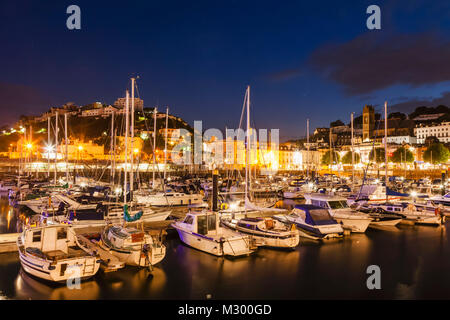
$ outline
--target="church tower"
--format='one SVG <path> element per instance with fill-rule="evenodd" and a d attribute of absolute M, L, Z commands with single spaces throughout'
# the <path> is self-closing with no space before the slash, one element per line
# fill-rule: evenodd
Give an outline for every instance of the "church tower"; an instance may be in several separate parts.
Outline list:
<path fill-rule="evenodd" d="M 363 111 L 363 141 L 366 141 L 371 139 L 372 138 L 375 124 L 375 119 L 374 108 L 370 105 L 365 105 Z"/>

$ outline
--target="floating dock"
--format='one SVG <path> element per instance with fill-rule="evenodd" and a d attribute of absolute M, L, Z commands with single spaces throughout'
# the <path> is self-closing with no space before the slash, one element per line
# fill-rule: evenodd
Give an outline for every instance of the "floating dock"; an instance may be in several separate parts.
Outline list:
<path fill-rule="evenodd" d="M 20 233 L 9 233 L 7 234 L 0 234 L 0 253 L 16 252 L 18 251 L 16 242 L 18 237 L 20 236 Z"/>

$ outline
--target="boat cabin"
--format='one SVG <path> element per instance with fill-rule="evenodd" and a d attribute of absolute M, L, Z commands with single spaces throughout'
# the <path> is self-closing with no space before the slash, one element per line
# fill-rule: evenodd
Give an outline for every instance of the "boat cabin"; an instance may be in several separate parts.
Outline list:
<path fill-rule="evenodd" d="M 310 225 L 319 225 L 334 224 L 338 223 L 332 218 L 327 209 L 318 206 L 312 205 L 296 205 L 293 210 L 291 214 L 289 214 L 289 218 L 296 220 L 301 220 Z"/>
<path fill-rule="evenodd" d="M 181 223 L 185 229 L 189 229 L 193 233 L 202 235 L 206 235 L 209 233 L 217 233 L 220 228 L 219 224 L 220 220 L 217 213 L 210 211 L 206 211 L 193 212 L 189 212 Z"/>

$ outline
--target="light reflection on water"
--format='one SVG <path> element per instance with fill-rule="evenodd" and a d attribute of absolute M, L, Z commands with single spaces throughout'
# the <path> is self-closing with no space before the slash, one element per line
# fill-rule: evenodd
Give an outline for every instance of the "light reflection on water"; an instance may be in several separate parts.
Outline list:
<path fill-rule="evenodd" d="M 81 290 L 69 289 L 63 285 L 48 284 L 26 274 L 22 270 L 16 253 L 0 254 L 0 299 L 204 299 L 209 295 L 214 299 L 356 299 L 379 299 L 450 298 L 450 260 L 449 239 L 446 232 L 447 225 L 442 227 L 401 227 L 388 230 L 370 230 L 365 234 L 355 234 L 340 240 L 334 240 L 321 244 L 311 241 L 303 241 L 300 247 L 294 250 L 279 250 L 261 249 L 249 257 L 231 259 L 216 257 L 185 246 L 180 243 L 176 234 L 170 232 L 166 243 L 167 247 L 166 257 L 154 270 L 151 277 L 145 269 L 130 267 L 111 273 L 98 273 L 92 280 L 81 283 Z M 17 211 L 12 211 L 5 200 L 0 200 L 0 232 L 15 232 Z M 381 267 L 381 290 L 368 290 L 366 286 L 366 269 L 371 263 Z"/>

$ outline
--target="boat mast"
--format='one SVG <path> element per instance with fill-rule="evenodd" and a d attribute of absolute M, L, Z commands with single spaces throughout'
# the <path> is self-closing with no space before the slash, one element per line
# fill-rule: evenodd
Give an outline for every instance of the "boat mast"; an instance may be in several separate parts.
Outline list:
<path fill-rule="evenodd" d="M 157 116 L 156 118 L 157 111 L 157 107 L 155 107 L 154 110 L 154 121 L 153 144 L 153 171 L 152 187 L 154 190 L 155 186 L 155 179 L 156 153 L 156 126 Z"/>
<path fill-rule="evenodd" d="M 114 164 L 114 158 L 115 154 L 114 145 L 114 111 L 113 109 L 111 116 L 111 137 L 110 148 L 111 164 L 111 168 L 110 179 L 113 186 L 114 184 L 114 169 L 115 171 Z"/>
<path fill-rule="evenodd" d="M 58 145 L 58 111 L 56 111 L 55 126 L 55 159 L 54 176 L 54 183 L 56 186 L 57 180 L 57 163 Z"/>
<path fill-rule="evenodd" d="M 353 125 L 354 119 L 354 114 L 352 111 L 351 116 L 351 146 L 352 164 L 352 187 L 354 187 L 354 182 L 355 184 L 354 177 L 354 129 Z"/>
<path fill-rule="evenodd" d="M 164 156 L 164 181 L 166 178 L 166 174 L 167 156 L 167 146 L 168 128 L 168 121 L 169 107 L 167 107 L 166 110 L 166 118 L 165 135 L 165 139 Z"/>
<path fill-rule="evenodd" d="M 250 162 L 249 160 L 250 154 L 249 150 L 250 146 L 250 113 L 249 115 L 250 109 L 250 85 L 249 87 L 248 85 L 246 94 L 247 102 L 247 113 L 246 134 L 247 138 L 246 145 L 246 165 L 245 180 L 246 178 L 245 185 L 245 204 L 247 203 L 247 199 L 250 187 L 249 178 L 248 173 L 249 175 L 249 166 Z M 245 205 L 245 216 L 247 213 L 247 208 Z"/>
<path fill-rule="evenodd" d="M 126 117 L 125 122 L 126 120 L 125 137 L 125 152 L 124 173 L 124 188 L 123 192 L 124 196 L 124 204 L 128 203 L 127 202 L 127 188 L 128 160 L 128 143 L 129 123 L 129 92 L 130 91 L 126 90 L 126 104 L 125 109 Z"/>
<path fill-rule="evenodd" d="M 329 148 L 330 156 L 330 175 L 332 175 L 332 168 L 333 158 L 332 141 L 332 127 L 330 126 L 329 140 L 329 144 L 330 150 Z"/>
<path fill-rule="evenodd" d="M 47 151 L 47 156 L 48 160 L 47 175 L 48 179 L 50 179 L 50 156 L 51 142 L 50 133 L 51 129 L 51 125 L 50 120 L 51 122 L 51 117 L 49 114 L 48 119 L 48 128 L 47 130 L 48 134 Z"/>
<path fill-rule="evenodd" d="M 66 183 L 70 182 L 69 181 L 69 176 L 68 159 L 68 132 L 67 115 L 67 111 L 64 115 L 65 129 L 65 152 L 66 170 Z"/>
<path fill-rule="evenodd" d="M 387 101 L 385 101 L 384 112 L 385 110 L 385 137 L 384 141 L 385 153 L 385 182 L 386 190 L 387 192 L 388 178 L 388 166 L 387 156 L 388 158 L 387 151 Z M 388 201 L 388 195 L 386 191 L 386 201 Z"/>
<path fill-rule="evenodd" d="M 307 177 L 309 180 L 309 119 L 307 119 Z"/>
<path fill-rule="evenodd" d="M 134 167 L 133 169 L 134 161 L 134 116 L 135 112 L 134 107 L 134 96 L 135 78 L 131 78 L 131 124 L 130 128 L 131 132 L 131 157 L 130 161 L 131 165 L 130 178 L 130 195 L 132 194 L 134 187 Z"/>

